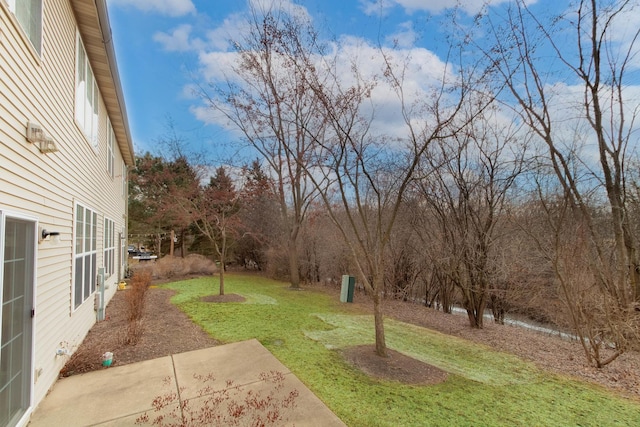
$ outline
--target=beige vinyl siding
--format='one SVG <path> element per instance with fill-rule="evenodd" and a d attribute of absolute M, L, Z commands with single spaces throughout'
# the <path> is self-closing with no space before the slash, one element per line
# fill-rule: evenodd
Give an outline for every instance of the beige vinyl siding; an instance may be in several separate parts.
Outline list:
<path fill-rule="evenodd" d="M 74 351 L 96 320 L 92 295 L 77 310 L 73 311 L 73 231 L 75 202 L 94 209 L 98 215 L 97 226 L 97 267 L 103 266 L 104 216 L 113 220 L 118 248 L 117 232 L 125 226 L 126 201 L 121 195 L 121 180 L 109 176 L 106 169 L 106 108 L 101 97 L 99 107 L 98 149 L 92 147 L 75 120 L 76 21 L 69 2 L 65 0 L 45 0 L 43 5 L 42 54 L 37 58 L 5 2 L 0 0 L 0 127 L 0 209 L 38 216 L 40 226 L 61 233 L 59 245 L 44 240 L 37 248 L 35 343 L 35 360 L 33 368 L 41 373 L 36 379 L 33 402 L 37 405 L 55 381 L 68 356 L 55 356 L 56 349 L 62 346 Z M 42 154 L 36 145 L 25 140 L 27 121 L 38 122 L 57 145 L 59 152 Z M 115 144 L 115 176 L 121 175 L 122 156 L 119 145 Z M 114 273 L 108 282 L 107 301 L 115 293 L 118 277 Z"/>

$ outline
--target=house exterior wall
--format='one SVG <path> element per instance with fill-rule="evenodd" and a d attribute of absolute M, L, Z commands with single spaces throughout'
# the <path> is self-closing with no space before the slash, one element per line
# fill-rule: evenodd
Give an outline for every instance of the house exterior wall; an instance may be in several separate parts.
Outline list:
<path fill-rule="evenodd" d="M 104 231 L 105 217 L 115 224 L 115 271 L 106 281 L 106 302 L 115 294 L 120 274 L 124 274 L 122 254 L 119 233 L 126 237 L 126 217 L 127 195 L 123 193 L 123 180 L 127 177 L 123 158 L 131 159 L 133 153 L 122 154 L 122 141 L 114 144 L 115 159 L 113 177 L 107 171 L 107 109 L 100 95 L 98 122 L 98 143 L 96 149 L 89 141 L 75 119 L 76 45 L 78 26 L 71 3 L 67 0 L 44 0 L 42 15 L 42 46 L 40 54 L 34 49 L 5 0 L 0 0 L 0 211 L 10 211 L 37 218 L 39 227 L 60 233 L 58 244 L 50 238 L 38 244 L 36 250 L 36 266 L 33 393 L 32 409 L 40 402 L 54 382 L 69 356 L 56 354 L 57 349 L 75 350 L 96 320 L 93 294 L 76 309 L 73 301 L 74 271 L 75 211 L 77 202 L 97 212 L 97 268 L 104 264 Z M 36 143 L 29 142 L 26 137 L 28 122 L 37 122 L 56 144 L 58 151 L 51 153 L 41 153 Z"/>

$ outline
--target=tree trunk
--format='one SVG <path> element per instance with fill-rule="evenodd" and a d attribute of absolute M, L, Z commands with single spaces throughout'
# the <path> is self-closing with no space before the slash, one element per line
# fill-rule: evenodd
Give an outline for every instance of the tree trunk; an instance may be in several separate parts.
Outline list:
<path fill-rule="evenodd" d="M 482 291 L 475 291 L 471 289 L 463 291 L 464 297 L 464 306 L 468 316 L 470 327 L 479 329 L 483 328 L 484 311 L 486 306 L 486 296 L 481 295 Z"/>
<path fill-rule="evenodd" d="M 626 215 L 624 226 L 624 238 L 628 257 L 629 275 L 633 301 L 638 304 L 640 304 L 640 265 L 638 261 L 638 256 L 636 246 L 636 242 L 633 235 L 630 230 L 628 219 Z"/>
<path fill-rule="evenodd" d="M 295 236 L 290 236 L 288 244 L 290 277 L 291 288 L 296 289 L 300 289 L 300 281 L 299 266 L 297 250 L 297 240 Z"/>
<path fill-rule="evenodd" d="M 185 258 L 186 254 L 186 241 L 185 237 L 186 233 L 184 229 L 181 229 L 180 232 L 180 241 L 181 257 L 184 258 Z"/>
<path fill-rule="evenodd" d="M 220 263 L 219 280 L 219 295 L 223 296 L 224 294 L 224 269 L 225 271 L 224 265 L 222 259 Z"/>
<path fill-rule="evenodd" d="M 226 253 L 226 231 L 224 228 L 221 230 L 221 234 L 222 240 L 221 247 L 219 251 L 219 261 L 220 265 L 219 280 L 220 289 L 219 295 L 224 295 L 224 277 L 225 273 Z"/>
<path fill-rule="evenodd" d="M 173 230 L 171 230 L 170 237 L 170 250 L 169 254 L 170 256 L 174 256 L 174 249 L 175 231 Z"/>
<path fill-rule="evenodd" d="M 384 319 L 381 300 L 380 290 L 374 290 L 372 297 L 373 301 L 374 308 L 375 342 L 376 354 L 381 357 L 388 357 L 386 346 L 385 334 L 384 329 Z"/>

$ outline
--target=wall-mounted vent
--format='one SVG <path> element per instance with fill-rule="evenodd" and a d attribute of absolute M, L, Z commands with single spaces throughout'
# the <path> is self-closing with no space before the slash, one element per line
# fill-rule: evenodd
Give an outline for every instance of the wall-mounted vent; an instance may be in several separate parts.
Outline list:
<path fill-rule="evenodd" d="M 37 143 L 45 140 L 45 134 L 43 128 L 37 123 L 29 121 L 27 125 L 27 140 L 32 143 Z"/>

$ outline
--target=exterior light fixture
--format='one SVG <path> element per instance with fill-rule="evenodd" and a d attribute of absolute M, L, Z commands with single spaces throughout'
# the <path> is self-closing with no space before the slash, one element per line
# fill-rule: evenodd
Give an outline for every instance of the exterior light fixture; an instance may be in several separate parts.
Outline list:
<path fill-rule="evenodd" d="M 41 227 L 40 228 L 39 239 L 39 243 L 47 239 L 51 236 L 52 238 L 51 240 L 56 243 L 60 241 L 59 240 L 60 232 L 54 231 L 49 231 Z"/>
<path fill-rule="evenodd" d="M 55 142 L 51 137 L 47 135 L 45 131 L 41 125 L 35 122 L 30 121 L 27 125 L 26 132 L 26 137 L 28 141 L 35 144 L 38 148 L 40 152 L 44 154 L 57 152 L 58 150 L 57 146 Z"/>
<path fill-rule="evenodd" d="M 57 152 L 58 150 L 54 140 L 50 137 L 46 137 L 45 139 L 40 141 L 39 144 L 39 148 L 40 152 L 44 154 L 49 153 Z"/>

